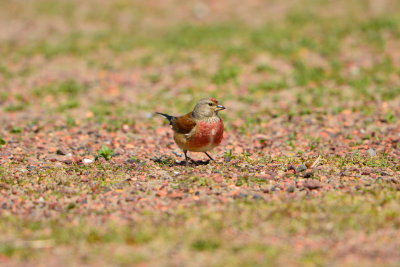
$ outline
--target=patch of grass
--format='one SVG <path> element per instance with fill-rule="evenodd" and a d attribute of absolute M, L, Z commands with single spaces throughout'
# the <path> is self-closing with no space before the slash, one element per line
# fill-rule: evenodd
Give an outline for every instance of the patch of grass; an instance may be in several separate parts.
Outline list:
<path fill-rule="evenodd" d="M 324 266 L 324 265 L 326 262 L 326 258 L 327 254 L 325 251 L 319 250 L 312 250 L 314 251 L 307 252 L 302 255 L 301 261 L 304 266 Z"/>
<path fill-rule="evenodd" d="M 200 187 L 207 186 L 209 186 L 213 184 L 214 182 L 213 180 L 206 177 L 203 177 L 193 176 L 189 178 L 189 181 L 193 184 Z"/>
<path fill-rule="evenodd" d="M 212 78 L 212 82 L 218 85 L 221 85 L 226 83 L 231 80 L 234 80 L 237 84 L 237 78 L 240 72 L 240 68 L 237 66 L 223 66 L 216 72 Z"/>
<path fill-rule="evenodd" d="M 17 126 L 13 126 L 10 130 L 10 133 L 17 134 L 22 132 L 22 128 Z"/>
<path fill-rule="evenodd" d="M 148 261 L 148 257 L 147 257 L 144 255 L 139 254 L 135 253 L 128 253 L 130 254 L 122 253 L 117 253 L 114 255 L 114 259 L 117 264 L 122 266 L 127 265 L 144 263 Z"/>
<path fill-rule="evenodd" d="M 249 86 L 249 90 L 253 93 L 257 92 L 258 91 L 266 92 L 271 91 L 277 91 L 285 89 L 287 89 L 288 85 L 287 85 L 286 81 L 266 81 L 261 83 Z"/>
<path fill-rule="evenodd" d="M 131 161 L 136 162 L 140 162 L 140 159 L 135 155 L 133 156 L 132 156 L 128 159 Z"/>
<path fill-rule="evenodd" d="M 66 101 L 66 102 L 59 104 L 57 109 L 59 112 L 63 112 L 67 110 L 76 108 L 80 106 L 80 101 L 75 98 L 71 98 Z"/>
<path fill-rule="evenodd" d="M 75 119 L 68 115 L 66 118 L 65 122 L 68 129 L 75 127 L 77 124 L 76 125 L 76 121 Z"/>
<path fill-rule="evenodd" d="M 8 79 L 12 77 L 13 75 L 13 74 L 9 69 L 8 67 L 3 64 L 0 64 L 0 74 L 6 79 Z"/>
<path fill-rule="evenodd" d="M 146 77 L 150 82 L 154 84 L 160 81 L 161 79 L 161 78 L 160 74 L 152 73 L 154 74 L 150 74 L 146 75 Z"/>
<path fill-rule="evenodd" d="M 384 118 L 385 118 L 385 120 L 389 123 L 393 124 L 397 121 L 397 117 L 392 113 L 387 113 Z"/>
<path fill-rule="evenodd" d="M 274 73 L 277 71 L 274 68 L 269 65 L 263 64 L 261 64 L 256 66 L 255 71 L 260 73 L 265 72 L 270 73 Z"/>
<path fill-rule="evenodd" d="M 235 184 L 236 186 L 240 186 L 244 185 L 249 186 L 255 184 L 265 184 L 270 182 L 268 180 L 264 178 L 255 177 L 243 176 L 242 176 L 238 178 Z"/>
<path fill-rule="evenodd" d="M 102 101 L 99 101 L 90 108 L 91 111 L 93 112 L 95 120 L 98 122 L 104 122 L 105 118 L 113 114 L 112 105 L 109 103 L 105 101 L 101 100 Z"/>
<path fill-rule="evenodd" d="M 83 84 L 76 82 L 78 81 L 71 79 L 69 79 L 64 81 L 58 82 L 54 82 L 32 89 L 33 94 L 39 97 L 44 97 L 45 95 L 49 95 L 56 96 L 65 95 L 71 97 L 76 96 L 81 93 L 85 91 L 85 87 Z"/>
<path fill-rule="evenodd" d="M 162 165 L 169 166 L 173 166 L 175 162 L 175 159 L 172 157 L 166 157 L 162 156 L 162 157 L 151 159 L 156 163 Z"/>
<path fill-rule="evenodd" d="M 97 155 L 95 156 L 95 160 L 96 160 L 101 157 L 108 161 L 109 159 L 110 161 L 115 154 L 113 150 L 104 145 L 102 145 L 101 149 L 97 151 Z"/>
<path fill-rule="evenodd" d="M 16 112 L 25 110 L 27 106 L 27 104 L 23 103 L 18 103 L 20 104 L 16 104 L 10 105 L 4 108 L 4 111 L 9 112 Z"/>
<path fill-rule="evenodd" d="M 175 50 L 184 49 L 199 49 L 211 51 L 215 48 L 216 49 L 220 50 L 221 48 L 225 49 L 232 46 L 230 42 L 231 38 L 237 35 L 239 26 L 230 24 L 202 25 L 196 25 L 190 24 L 183 26 L 179 26 L 163 35 L 159 44 L 160 45 L 169 47 Z"/>
<path fill-rule="evenodd" d="M 325 72 L 322 68 L 318 67 L 310 67 L 306 66 L 303 62 L 299 61 L 295 61 L 294 64 L 295 69 L 294 73 L 294 77 L 295 83 L 299 86 L 305 86 L 310 85 L 311 82 L 315 82 L 315 83 L 319 84 L 324 80 L 325 76 Z"/>
<path fill-rule="evenodd" d="M 199 239 L 192 242 L 191 247 L 193 250 L 200 251 L 210 251 L 210 252 L 214 251 L 220 247 L 220 244 L 214 240 L 208 239 Z"/>
<path fill-rule="evenodd" d="M 232 158 L 234 158 L 233 151 L 231 148 L 230 150 L 225 152 L 223 157 L 226 158 L 234 159 Z"/>

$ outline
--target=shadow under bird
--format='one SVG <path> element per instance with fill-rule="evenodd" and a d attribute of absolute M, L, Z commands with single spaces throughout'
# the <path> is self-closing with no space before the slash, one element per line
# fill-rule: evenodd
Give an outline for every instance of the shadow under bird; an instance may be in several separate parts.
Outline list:
<path fill-rule="evenodd" d="M 174 133 L 174 139 L 176 143 L 184 152 L 186 166 L 189 158 L 187 154 L 188 151 L 195 152 L 204 152 L 210 160 L 214 160 L 207 152 L 211 150 L 220 144 L 223 137 L 224 125 L 222 119 L 219 117 L 218 112 L 225 109 L 225 107 L 219 104 L 218 101 L 212 98 L 204 98 L 198 102 L 192 112 L 190 112 L 182 116 L 172 116 L 164 113 L 156 112 L 158 114 L 169 120 L 169 121 Z"/>

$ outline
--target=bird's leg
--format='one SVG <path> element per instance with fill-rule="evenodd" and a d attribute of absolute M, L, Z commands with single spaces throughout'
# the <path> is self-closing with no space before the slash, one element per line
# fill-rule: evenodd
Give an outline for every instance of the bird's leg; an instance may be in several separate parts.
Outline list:
<path fill-rule="evenodd" d="M 182 151 L 184 152 L 185 156 L 185 163 L 186 167 L 188 164 L 188 160 L 189 160 L 196 165 L 198 165 L 196 161 L 192 159 L 188 156 L 187 155 L 187 150 Z"/>
<path fill-rule="evenodd" d="M 204 152 L 212 162 L 213 161 L 215 160 L 206 152 Z"/>
<path fill-rule="evenodd" d="M 185 165 L 187 166 L 188 165 L 188 161 L 189 157 L 187 155 L 187 150 L 183 150 L 185 157 Z"/>

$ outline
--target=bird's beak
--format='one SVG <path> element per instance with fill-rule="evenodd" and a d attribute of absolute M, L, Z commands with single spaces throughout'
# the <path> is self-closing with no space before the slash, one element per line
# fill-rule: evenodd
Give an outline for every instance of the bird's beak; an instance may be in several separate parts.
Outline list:
<path fill-rule="evenodd" d="M 225 107 L 221 105 L 217 105 L 217 111 L 223 110 L 226 109 Z"/>

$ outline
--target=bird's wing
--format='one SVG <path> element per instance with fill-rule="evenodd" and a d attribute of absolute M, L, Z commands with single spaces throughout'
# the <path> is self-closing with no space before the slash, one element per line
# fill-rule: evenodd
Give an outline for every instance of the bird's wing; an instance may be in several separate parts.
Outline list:
<path fill-rule="evenodd" d="M 192 116 L 192 114 L 191 112 L 183 116 L 173 118 L 171 121 L 172 127 L 175 132 L 183 134 L 189 134 L 191 131 L 196 125 L 196 123 Z"/>

